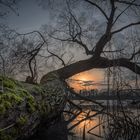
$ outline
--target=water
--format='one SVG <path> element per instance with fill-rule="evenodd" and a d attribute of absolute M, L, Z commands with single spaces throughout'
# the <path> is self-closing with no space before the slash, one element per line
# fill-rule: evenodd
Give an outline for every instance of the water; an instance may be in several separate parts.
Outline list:
<path fill-rule="evenodd" d="M 69 140 L 82 140 L 84 136 L 86 140 L 100 140 L 102 136 L 103 128 L 101 125 L 97 127 L 96 126 L 101 123 L 101 119 L 102 115 L 97 115 L 97 116 L 86 120 L 81 122 L 80 124 L 75 127 L 72 131 L 74 133 L 73 137 L 72 135 L 70 136 L 69 134 L 68 139 Z M 72 122 L 71 123 L 69 127 L 70 127 L 75 124 L 79 122 L 80 121 L 85 118 L 86 114 L 87 113 L 82 113 Z M 90 112 L 90 115 L 92 115 L 96 113 L 97 112 Z M 85 110 L 85 112 L 87 112 L 90 110 Z"/>
<path fill-rule="evenodd" d="M 122 101 L 120 106 L 120 102 L 114 101 L 109 101 L 109 106 L 106 106 L 106 109 L 100 114 L 96 115 L 94 114 L 98 113 L 90 109 L 94 107 L 90 104 L 92 106 L 87 105 L 87 103 L 82 106 L 85 107 L 84 114 L 83 112 L 74 119 L 68 127 L 68 128 L 72 128 L 76 123 L 77 125 L 71 131 L 73 135 L 69 135 L 68 138 L 68 140 L 115 140 L 129 140 L 127 139 L 134 140 L 139 140 L 140 138 L 140 136 L 137 134 L 140 134 L 140 114 L 139 107 L 135 105 L 134 106 L 130 106 L 131 101 Z M 88 119 L 84 119 L 87 117 L 87 113 L 89 117 L 90 116 L 95 115 L 95 116 Z M 106 101 L 101 101 L 104 102 L 104 105 L 107 105 Z M 107 114 L 107 113 L 112 115 L 113 116 L 107 115 Z M 78 124 L 78 122 L 82 122 L 80 123 Z"/>
<path fill-rule="evenodd" d="M 57 123 L 49 128 L 44 128 L 39 134 L 32 138 L 32 140 L 140 140 L 140 136 L 137 134 L 140 134 L 140 115 L 139 106 L 135 105 L 134 106 L 130 106 L 131 101 L 125 101 L 121 103 L 124 107 L 120 106 L 120 102 L 114 101 L 109 101 L 109 106 L 108 106 L 98 114 L 98 111 L 94 111 L 97 110 L 101 110 L 101 108 L 94 105 L 92 103 L 79 101 L 80 102 L 76 102 L 76 104 L 80 104 L 82 108 L 83 108 L 81 113 L 79 110 L 74 107 L 66 107 L 66 110 L 69 111 L 73 112 L 75 114 L 79 114 L 78 116 L 73 119 L 73 115 L 70 114 L 72 113 L 64 113 L 65 119 L 66 120 L 58 120 Z M 67 126 L 65 121 L 68 121 L 69 119 L 73 120 L 71 121 Z M 106 101 L 100 101 L 105 103 L 104 104 L 104 105 L 108 105 Z"/>

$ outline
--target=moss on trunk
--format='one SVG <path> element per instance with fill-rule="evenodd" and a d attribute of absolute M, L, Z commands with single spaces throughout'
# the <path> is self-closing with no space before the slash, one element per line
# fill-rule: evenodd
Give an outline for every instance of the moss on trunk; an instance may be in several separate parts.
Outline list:
<path fill-rule="evenodd" d="M 46 97 L 46 93 L 51 95 L 51 91 L 49 94 L 47 91 L 44 86 L 28 84 L 23 82 L 19 82 L 15 80 L 6 77 L 0 76 L 0 78 L 3 82 L 3 92 L 0 92 L 0 140 L 15 140 L 20 138 L 20 139 L 31 136 L 36 131 L 38 126 L 40 125 L 41 121 L 43 118 L 47 119 L 47 118 L 55 116 L 60 111 L 55 111 L 59 108 L 58 107 L 52 106 L 48 103 L 48 99 Z M 59 97 L 62 98 L 63 96 Z"/>

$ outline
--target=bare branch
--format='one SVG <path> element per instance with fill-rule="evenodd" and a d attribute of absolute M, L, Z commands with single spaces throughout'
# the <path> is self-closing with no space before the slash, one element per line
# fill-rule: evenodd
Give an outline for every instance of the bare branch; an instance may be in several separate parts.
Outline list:
<path fill-rule="evenodd" d="M 18 16 L 19 16 L 19 15 L 13 6 L 14 5 L 16 4 L 14 0 L 13 0 L 10 2 L 5 2 L 1 0 L 0 0 L 0 4 L 4 5 L 3 6 L 7 7 L 14 13 Z M 5 15 L 5 14 L 4 13 L 4 15 Z"/>
<path fill-rule="evenodd" d="M 133 3 L 125 0 L 116 0 L 116 2 L 129 5 L 132 4 L 134 6 L 135 6 L 139 7 L 140 5 L 140 4 L 135 3 L 131 4 Z"/>
<path fill-rule="evenodd" d="M 34 82 L 32 83 L 36 82 L 35 76 L 36 77 L 37 76 L 36 67 L 36 58 L 35 58 L 38 54 L 43 46 L 45 42 L 38 44 L 36 48 L 36 49 L 33 50 L 27 53 L 28 54 L 30 55 L 30 58 L 28 63 L 31 74 L 31 78 L 33 80 L 29 82 Z M 32 64 L 33 60 L 35 61 L 34 66 L 34 68 L 32 68 Z"/>
<path fill-rule="evenodd" d="M 68 38 L 64 39 L 56 37 L 55 37 L 49 34 L 50 37 L 57 40 L 67 42 L 75 42 L 85 49 L 86 54 L 89 55 L 93 55 L 93 51 L 88 49 L 87 45 L 83 43 L 81 39 L 79 40 L 76 38 L 75 38 L 77 35 L 74 37 L 70 36 L 73 38 Z"/>
<path fill-rule="evenodd" d="M 48 47 L 48 43 L 44 37 L 41 33 L 42 32 L 40 32 L 36 30 L 34 31 L 22 34 L 17 33 L 17 35 L 27 35 L 35 33 L 39 34 L 42 39 L 47 46 L 47 51 L 52 55 L 59 59 L 62 63 L 63 66 L 65 66 L 65 64 L 64 60 L 54 53 L 50 51 Z"/>
<path fill-rule="evenodd" d="M 62 63 L 63 66 L 67 66 L 66 65 L 63 59 L 54 53 L 49 50 L 47 46 L 47 51 L 52 55 L 59 59 Z"/>
<path fill-rule="evenodd" d="M 114 25 L 116 22 L 122 14 L 132 6 L 135 1 L 136 0 L 133 0 L 121 13 L 117 16 L 113 23 Z"/>
<path fill-rule="evenodd" d="M 107 15 L 101 7 L 95 3 L 89 0 L 84 0 L 87 2 L 99 9 L 100 11 L 104 16 L 108 21 L 109 19 Z"/>
<path fill-rule="evenodd" d="M 107 24 L 105 33 L 104 33 L 96 44 L 95 47 L 95 55 L 99 57 L 103 51 L 104 48 L 106 44 L 110 41 L 112 37 L 111 30 L 113 26 L 113 22 L 116 9 L 115 5 L 114 0 L 110 0 L 111 8 L 110 16 L 109 16 Z M 92 51 L 94 51 L 93 49 Z"/>
<path fill-rule="evenodd" d="M 85 121 L 100 114 L 102 113 L 104 109 L 103 109 L 99 111 L 98 112 L 92 115 L 88 115 L 90 114 L 88 112 L 87 116 L 76 123 L 69 128 L 68 127 L 69 132 L 71 130 L 84 121 Z"/>
<path fill-rule="evenodd" d="M 136 55 L 140 54 L 140 48 L 137 52 L 133 53 L 130 59 L 128 60 L 132 60 Z"/>
<path fill-rule="evenodd" d="M 131 23 L 119 29 L 112 32 L 111 34 L 113 34 L 123 31 L 123 30 L 128 28 L 132 26 L 139 25 L 140 25 L 140 21 L 133 23 Z"/>
<path fill-rule="evenodd" d="M 124 50 L 124 48 L 122 49 L 111 51 L 103 51 L 103 53 L 113 53 L 120 52 Z"/>
<path fill-rule="evenodd" d="M 75 42 L 84 48 L 87 55 L 93 55 L 95 53 L 93 51 L 88 49 L 87 45 L 82 42 L 82 40 L 80 41 L 76 39 L 72 41 Z"/>

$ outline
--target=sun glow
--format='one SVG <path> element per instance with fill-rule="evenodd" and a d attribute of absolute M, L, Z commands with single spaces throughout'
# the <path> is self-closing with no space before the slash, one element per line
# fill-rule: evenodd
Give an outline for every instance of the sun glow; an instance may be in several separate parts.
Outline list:
<path fill-rule="evenodd" d="M 75 75 L 70 78 L 71 79 L 69 83 L 69 85 L 77 91 L 82 90 L 87 90 L 96 89 L 98 88 L 97 83 L 103 80 L 104 76 L 102 75 L 104 74 L 103 71 L 95 70 L 91 70 L 89 71 L 83 72 Z"/>
<path fill-rule="evenodd" d="M 88 78 L 84 76 L 80 75 L 82 76 L 79 76 L 77 80 L 86 81 L 88 81 Z"/>

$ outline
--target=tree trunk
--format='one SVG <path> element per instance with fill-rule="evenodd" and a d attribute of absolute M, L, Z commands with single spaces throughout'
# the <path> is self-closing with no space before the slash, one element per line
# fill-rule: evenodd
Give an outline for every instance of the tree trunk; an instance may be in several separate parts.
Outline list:
<path fill-rule="evenodd" d="M 139 66 L 136 64 L 132 62 L 128 59 L 124 58 L 115 59 L 111 60 L 103 57 L 93 57 L 91 58 L 86 60 L 82 60 L 74 63 L 65 67 L 61 68 L 57 70 L 56 70 L 60 76 L 61 78 L 66 79 L 72 76 L 81 72 L 89 70 L 95 68 L 102 68 L 100 69 L 116 66 L 123 67 L 128 69 L 140 75 L 140 66 Z M 42 80 L 44 76 L 45 78 L 45 74 L 42 78 Z"/>

